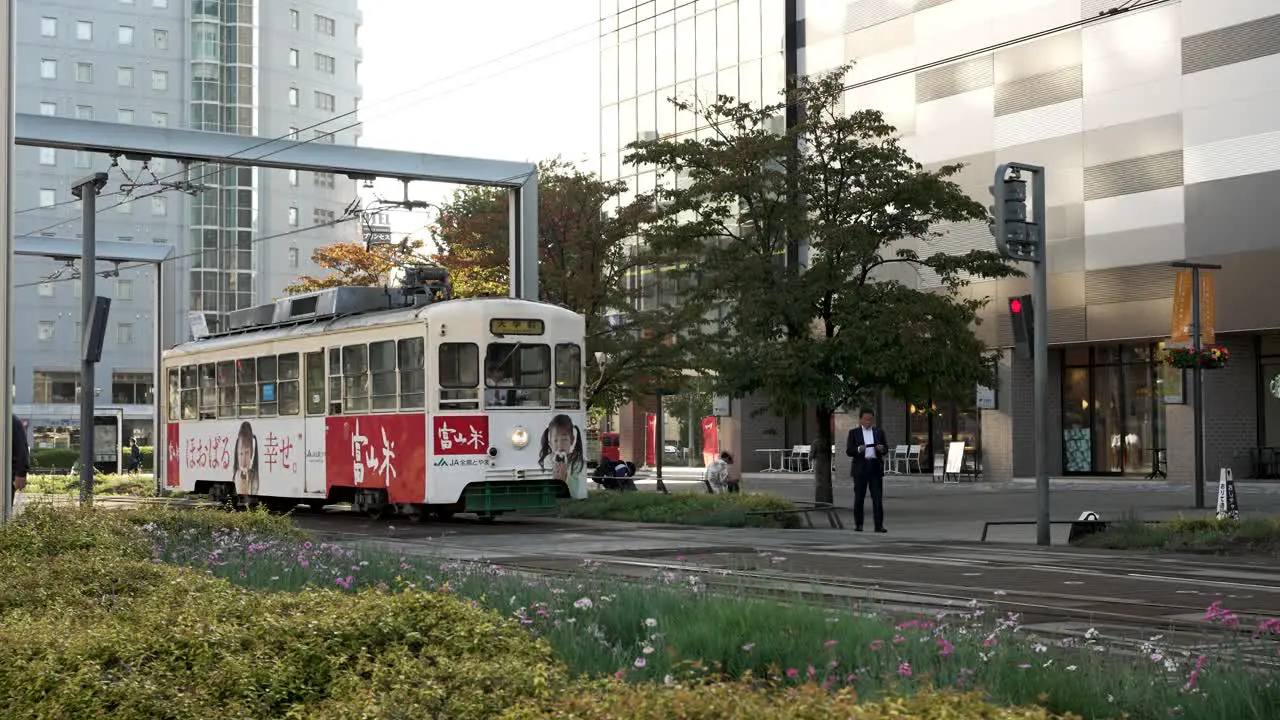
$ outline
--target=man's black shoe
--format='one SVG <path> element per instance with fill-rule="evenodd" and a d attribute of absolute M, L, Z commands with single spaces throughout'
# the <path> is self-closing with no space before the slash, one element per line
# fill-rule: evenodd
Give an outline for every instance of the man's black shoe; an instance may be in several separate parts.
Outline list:
<path fill-rule="evenodd" d="M 887 529 L 883 527 L 875 528 L 875 532 L 880 533 L 887 533 Z"/>
<path fill-rule="evenodd" d="M 857 532 L 862 532 L 863 530 L 864 529 L 860 526 L 857 526 L 853 529 Z"/>

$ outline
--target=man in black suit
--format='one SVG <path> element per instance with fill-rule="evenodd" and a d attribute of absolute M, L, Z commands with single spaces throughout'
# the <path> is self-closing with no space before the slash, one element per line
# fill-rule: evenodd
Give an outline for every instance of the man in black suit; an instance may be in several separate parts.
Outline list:
<path fill-rule="evenodd" d="M 852 458 L 851 469 L 855 490 L 854 514 L 856 531 L 862 531 L 864 522 L 864 504 L 866 493 L 870 490 L 873 508 L 873 518 L 876 532 L 885 534 L 883 503 L 884 458 L 887 452 L 887 441 L 883 429 L 874 426 L 874 412 L 864 409 L 860 416 L 860 424 L 849 432 L 847 443 L 847 455 Z"/>

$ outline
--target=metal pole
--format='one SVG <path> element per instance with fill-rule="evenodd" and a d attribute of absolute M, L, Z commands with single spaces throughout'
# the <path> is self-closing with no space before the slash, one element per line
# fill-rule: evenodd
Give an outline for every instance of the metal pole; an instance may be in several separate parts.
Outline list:
<path fill-rule="evenodd" d="M 14 31 L 16 0 L 3 0 L 3 13 L 0 17 L 0 36 L 4 44 L 0 59 L 0 165 L 3 188 L 0 188 L 0 294 L 0 368 L 5 379 L 3 397 L 0 401 L 3 416 L 0 420 L 0 447 L 7 458 L 11 452 L 12 442 L 13 392 L 11 344 L 12 326 L 12 266 L 13 262 L 12 201 L 13 193 L 12 150 L 14 146 Z M 12 515 L 12 463 L 5 460 L 0 476 L 2 480 L 0 495 L 0 524 L 6 523 Z"/>
<path fill-rule="evenodd" d="M 1049 435 L 1048 358 L 1049 354 L 1047 268 L 1045 188 L 1045 173 L 1041 171 L 1034 174 L 1033 211 L 1042 255 L 1039 262 L 1034 263 L 1033 296 L 1033 323 L 1036 331 L 1033 340 L 1033 360 L 1035 456 L 1035 466 L 1037 497 L 1037 545 L 1050 546 L 1050 485 L 1048 473 L 1049 461 Z"/>
<path fill-rule="evenodd" d="M 164 381 L 162 368 L 163 340 L 165 336 L 164 326 L 169 320 L 164 310 L 164 277 L 163 262 L 155 263 L 154 302 L 155 309 L 153 340 L 154 344 L 153 393 L 153 430 L 151 436 L 153 451 L 153 482 L 156 495 L 160 497 L 164 488 L 163 468 L 165 468 L 167 447 L 167 426 L 164 421 L 165 406 L 163 400 Z"/>
<path fill-rule="evenodd" d="M 660 390 L 656 396 L 655 435 L 654 445 L 656 476 L 660 488 L 663 488 L 663 466 L 665 446 L 665 414 L 663 394 Z"/>
<path fill-rule="evenodd" d="M 1193 424 L 1195 507 L 1200 510 L 1205 507 L 1204 471 L 1205 467 L 1204 447 L 1202 370 L 1199 363 L 1201 348 L 1201 307 L 1200 284 L 1200 267 L 1195 265 L 1191 268 L 1192 278 L 1192 326 L 1191 331 L 1194 354 L 1197 360 L 1193 370 L 1193 399 L 1194 405 Z"/>
<path fill-rule="evenodd" d="M 98 192 L 106 184 L 107 173 L 96 173 L 80 181 L 72 189 L 72 194 L 80 199 L 83 219 L 81 269 L 80 275 L 82 303 L 81 344 L 82 363 L 80 385 L 80 504 L 87 506 L 92 505 L 94 477 L 94 397 L 96 361 L 92 360 L 89 351 L 96 300 L 96 201 Z"/>

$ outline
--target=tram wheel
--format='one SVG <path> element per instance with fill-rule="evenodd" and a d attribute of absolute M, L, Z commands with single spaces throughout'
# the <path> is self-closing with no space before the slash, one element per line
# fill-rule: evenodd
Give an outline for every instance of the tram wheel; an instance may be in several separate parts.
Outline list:
<path fill-rule="evenodd" d="M 307 503 L 307 505 L 312 512 L 318 514 L 323 512 L 328 503 L 326 500 L 312 500 Z"/>
<path fill-rule="evenodd" d="M 442 510 L 436 510 L 431 514 L 438 520 L 444 522 L 451 521 L 456 512 L 452 509 L 444 509 Z"/>
<path fill-rule="evenodd" d="M 231 510 L 236 508 L 240 504 L 237 496 L 234 492 L 234 486 L 229 483 L 213 483 L 209 487 L 207 494 L 209 501 L 225 509 Z"/>

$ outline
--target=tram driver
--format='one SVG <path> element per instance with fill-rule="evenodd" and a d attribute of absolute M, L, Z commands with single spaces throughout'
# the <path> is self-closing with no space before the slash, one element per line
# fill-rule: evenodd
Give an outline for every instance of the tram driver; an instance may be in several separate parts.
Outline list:
<path fill-rule="evenodd" d="M 509 376 L 505 367 L 499 363 L 490 363 L 486 371 L 486 404 L 490 406 L 510 407 L 519 405 L 518 393 L 515 389 L 514 379 Z"/>

